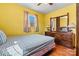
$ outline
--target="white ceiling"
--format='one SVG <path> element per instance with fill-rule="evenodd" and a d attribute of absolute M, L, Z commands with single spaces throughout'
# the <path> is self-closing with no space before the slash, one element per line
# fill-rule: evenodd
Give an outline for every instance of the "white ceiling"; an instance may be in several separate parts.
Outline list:
<path fill-rule="evenodd" d="M 53 3 L 53 5 L 46 4 L 42 4 L 39 6 L 36 5 L 39 3 L 20 3 L 20 5 L 22 5 L 32 9 L 45 14 L 58 9 L 61 8 L 65 7 L 66 6 L 73 4 L 71 3 Z"/>

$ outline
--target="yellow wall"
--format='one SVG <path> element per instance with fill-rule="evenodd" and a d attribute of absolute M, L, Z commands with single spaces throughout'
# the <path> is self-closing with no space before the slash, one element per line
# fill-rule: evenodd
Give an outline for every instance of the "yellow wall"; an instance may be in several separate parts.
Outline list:
<path fill-rule="evenodd" d="M 12 4 L 0 4 L 0 30 L 3 30 L 8 36 L 13 35 L 22 35 L 27 34 L 38 33 L 43 34 L 44 33 L 43 28 L 44 30 L 44 14 L 42 14 L 30 9 L 22 6 L 18 4 L 14 4 L 10 3 Z M 24 22 L 24 11 L 27 11 L 32 14 L 37 14 L 38 15 L 39 29 L 40 27 L 39 32 L 32 32 L 26 33 L 22 30 L 25 30 L 23 28 L 24 24 L 23 26 Z"/>
<path fill-rule="evenodd" d="M 49 13 L 45 16 L 45 26 L 51 25 L 48 23 L 50 23 L 50 19 L 51 17 L 55 17 L 67 14 L 68 12 L 69 14 L 69 24 L 70 24 L 74 23 L 76 28 L 76 4 L 73 4 L 62 8 Z M 73 29 L 73 31 L 76 35 L 76 29 L 77 28 Z M 76 36 L 75 38 L 75 43 L 76 41 Z"/>

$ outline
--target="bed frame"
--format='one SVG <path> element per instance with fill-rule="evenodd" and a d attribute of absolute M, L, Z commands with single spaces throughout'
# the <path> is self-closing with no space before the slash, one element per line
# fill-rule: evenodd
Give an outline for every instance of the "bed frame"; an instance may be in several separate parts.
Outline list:
<path fill-rule="evenodd" d="M 45 47 L 38 51 L 30 55 L 31 56 L 42 56 L 51 50 L 55 47 L 55 43 L 51 42 L 53 43 L 51 43 Z"/>

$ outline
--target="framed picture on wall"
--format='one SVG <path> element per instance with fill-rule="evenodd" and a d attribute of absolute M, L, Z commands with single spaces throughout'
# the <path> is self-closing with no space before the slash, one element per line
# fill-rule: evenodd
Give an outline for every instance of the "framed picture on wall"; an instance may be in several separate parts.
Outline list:
<path fill-rule="evenodd" d="M 38 16 L 34 14 L 31 14 L 27 12 L 25 12 L 25 16 L 24 20 L 25 18 L 24 24 L 25 22 L 24 27 L 24 32 L 39 32 L 38 20 Z"/>

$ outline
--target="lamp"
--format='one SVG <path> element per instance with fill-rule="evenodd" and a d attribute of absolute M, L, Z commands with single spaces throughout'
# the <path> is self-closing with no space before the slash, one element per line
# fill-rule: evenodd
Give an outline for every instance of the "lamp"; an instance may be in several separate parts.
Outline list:
<path fill-rule="evenodd" d="M 66 27 L 69 28 L 69 31 L 73 31 L 71 30 L 75 29 L 75 25 L 76 24 L 72 23 Z"/>
<path fill-rule="evenodd" d="M 76 24 L 72 23 L 66 27 L 71 28 L 73 28 L 71 29 L 75 28 L 75 25 Z"/>

